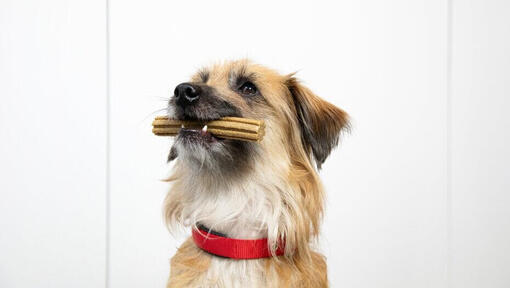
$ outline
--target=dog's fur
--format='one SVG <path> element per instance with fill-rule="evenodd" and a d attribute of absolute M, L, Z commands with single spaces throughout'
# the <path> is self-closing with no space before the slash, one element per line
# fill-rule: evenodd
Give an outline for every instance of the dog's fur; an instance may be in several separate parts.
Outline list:
<path fill-rule="evenodd" d="M 169 116 L 181 119 L 211 120 L 226 116 L 234 116 L 265 120 L 266 126 L 266 135 L 261 143 L 255 143 L 232 140 L 205 141 L 194 136 L 178 135 L 168 158 L 176 161 L 173 173 L 169 179 L 173 184 L 165 200 L 164 213 L 171 232 L 180 226 L 193 226 L 200 223 L 229 237 L 249 239 L 268 238 L 268 244 L 273 254 L 278 241 L 285 240 L 285 255 L 263 259 L 239 260 L 218 257 L 200 250 L 189 238 L 179 249 L 171 261 L 171 272 L 167 287 L 328 287 L 327 270 L 324 256 L 312 251 L 311 244 L 318 234 L 323 210 L 324 193 L 317 171 L 338 142 L 339 136 L 348 126 L 348 117 L 345 112 L 315 95 L 292 75 L 281 75 L 272 70 L 245 60 L 221 63 L 200 71 L 191 79 L 191 83 L 200 87 L 204 94 L 195 106 L 183 108 L 176 104 L 175 96 L 170 99 L 168 109 Z M 248 95 L 239 90 L 248 81 L 256 86 L 256 92 Z"/>

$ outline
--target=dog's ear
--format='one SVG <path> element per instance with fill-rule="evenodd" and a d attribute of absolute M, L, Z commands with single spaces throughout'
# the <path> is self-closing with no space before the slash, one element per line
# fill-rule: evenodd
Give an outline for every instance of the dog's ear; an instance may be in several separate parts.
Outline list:
<path fill-rule="evenodd" d="M 176 159 L 178 155 L 178 154 L 177 150 L 175 146 L 172 146 L 169 153 L 167 160 L 167 164 L 168 163 Z"/>
<path fill-rule="evenodd" d="M 347 113 L 330 103 L 320 98 L 303 85 L 291 74 L 287 79 L 286 84 L 292 96 L 300 126 L 302 142 L 307 152 L 312 154 L 319 169 L 331 152 L 333 148 L 337 146 L 341 132 L 349 129 L 349 118 Z"/>

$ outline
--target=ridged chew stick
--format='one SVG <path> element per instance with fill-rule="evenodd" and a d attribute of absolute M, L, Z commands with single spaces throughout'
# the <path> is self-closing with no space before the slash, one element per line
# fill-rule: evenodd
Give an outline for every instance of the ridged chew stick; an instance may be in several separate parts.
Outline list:
<path fill-rule="evenodd" d="M 264 121 L 245 118 L 233 117 L 226 117 L 211 121 L 206 122 L 196 121 L 187 121 L 171 119 L 165 116 L 157 116 L 153 122 L 153 134 L 160 136 L 176 136 L 179 132 L 182 126 L 185 128 L 196 129 L 200 129 L 205 125 L 207 125 L 207 131 L 217 137 L 222 138 L 257 142 L 262 140 L 265 132 L 265 126 Z"/>

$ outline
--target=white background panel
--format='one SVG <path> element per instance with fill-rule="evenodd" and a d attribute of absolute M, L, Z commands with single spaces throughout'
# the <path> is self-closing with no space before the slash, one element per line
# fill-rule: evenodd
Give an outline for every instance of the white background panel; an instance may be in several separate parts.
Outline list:
<path fill-rule="evenodd" d="M 0 203 L 0 287 L 103 287 L 105 282 L 105 184 L 106 134 L 105 119 L 106 115 L 105 96 L 105 7 L 102 1 L 4 1 L 0 2 Z"/>
<path fill-rule="evenodd" d="M 510 143 L 510 17 L 509 19 L 510 2 L 493 0 L 489 1 L 472 0 L 468 1 L 456 1 L 453 11 L 452 104 L 452 212 L 451 226 L 452 230 L 450 263 L 451 261 L 450 287 L 460 288 L 483 287 L 499 288 L 510 287 L 510 155 L 509 151 Z"/>
<path fill-rule="evenodd" d="M 445 282 L 444 270 L 446 238 L 445 203 L 446 35 L 446 6 L 440 1 L 393 1 L 382 3 L 375 1 L 347 1 L 336 3 L 257 2 L 247 8 L 237 2 L 187 1 L 174 2 L 162 1 L 112 1 L 110 7 L 111 19 L 112 163 L 111 255 L 110 278 L 112 287 L 161 287 L 165 283 L 168 272 L 168 259 L 183 240 L 170 238 L 161 221 L 161 207 L 168 185 L 157 181 L 170 171 L 164 163 L 171 141 L 150 136 L 151 112 L 164 107 L 166 103 L 159 98 L 168 98 L 176 85 L 186 80 L 200 66 L 216 61 L 241 57 L 247 57 L 285 73 L 299 70 L 298 76 L 319 95 L 348 111 L 353 117 L 354 129 L 324 167 L 322 174 L 328 191 L 327 221 L 324 226 L 323 250 L 328 258 L 332 287 L 441 287 Z"/>

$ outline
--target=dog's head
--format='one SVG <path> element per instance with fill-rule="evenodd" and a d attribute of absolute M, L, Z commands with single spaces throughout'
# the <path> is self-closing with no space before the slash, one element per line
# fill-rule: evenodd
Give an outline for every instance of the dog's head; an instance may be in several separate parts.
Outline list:
<path fill-rule="evenodd" d="M 168 105 L 169 117 L 185 120 L 212 120 L 227 116 L 233 116 L 264 120 L 266 133 L 262 141 L 256 143 L 218 138 L 200 129 L 194 130 L 182 129 L 170 151 L 169 161 L 176 159 L 175 170 L 171 179 L 175 181 L 165 203 L 166 218 L 171 223 L 193 223 L 212 218 L 214 225 L 220 222 L 237 222 L 231 220 L 241 218 L 260 219 L 259 229 L 266 229 L 265 234 L 271 244 L 285 237 L 287 253 L 306 244 L 311 236 L 317 235 L 321 216 L 323 194 L 317 171 L 338 142 L 341 132 L 348 127 L 348 117 L 345 112 L 317 96 L 299 82 L 293 75 L 281 75 L 274 71 L 244 60 L 214 66 L 202 70 L 192 77 L 190 81 L 178 85 Z M 217 207 L 230 207 L 225 212 Z"/>
<path fill-rule="evenodd" d="M 319 168 L 337 144 L 341 131 L 348 127 L 347 113 L 318 97 L 305 87 L 292 75 L 280 75 L 272 70 L 241 60 L 214 66 L 201 70 L 187 82 L 179 84 L 175 89 L 168 106 L 169 116 L 182 120 L 214 120 L 222 117 L 233 116 L 264 120 L 267 128 L 266 135 L 262 143 L 253 143 L 236 140 L 220 139 L 200 129 L 182 129 L 177 138 L 168 158 L 169 162 L 178 157 L 192 168 L 210 169 L 222 173 L 241 173 L 253 168 L 256 161 L 272 161 L 281 157 L 273 153 L 284 152 L 291 160 L 300 149 L 305 152 L 309 161 L 314 162 Z M 259 159 L 263 155 L 268 159 Z"/>

